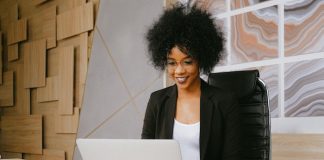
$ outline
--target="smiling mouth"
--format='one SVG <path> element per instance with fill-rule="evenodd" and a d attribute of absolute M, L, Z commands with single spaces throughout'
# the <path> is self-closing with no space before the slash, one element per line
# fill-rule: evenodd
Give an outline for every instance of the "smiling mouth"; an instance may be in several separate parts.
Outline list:
<path fill-rule="evenodd" d="M 177 82 L 181 84 L 185 83 L 188 78 L 189 77 L 176 77 L 176 80 L 179 81 Z"/>

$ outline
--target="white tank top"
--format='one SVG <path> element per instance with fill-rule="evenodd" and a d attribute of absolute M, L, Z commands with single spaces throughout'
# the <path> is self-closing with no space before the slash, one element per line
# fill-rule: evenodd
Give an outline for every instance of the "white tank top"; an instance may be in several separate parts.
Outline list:
<path fill-rule="evenodd" d="M 200 122 L 199 122 L 192 124 L 184 124 L 175 120 L 174 124 L 173 135 L 173 139 L 177 140 L 180 145 L 181 154 L 182 156 L 182 160 L 200 160 L 200 149 L 199 145 L 200 129 Z"/>

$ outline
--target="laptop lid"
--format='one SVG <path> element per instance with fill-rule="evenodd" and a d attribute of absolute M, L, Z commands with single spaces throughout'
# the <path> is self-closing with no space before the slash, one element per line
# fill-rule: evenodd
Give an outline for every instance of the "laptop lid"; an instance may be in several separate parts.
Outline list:
<path fill-rule="evenodd" d="M 81 154 L 83 160 L 144 160 L 181 160 L 181 156 L 179 144 L 174 140 L 150 140 L 144 139 L 146 140 L 138 139 L 77 139 L 76 141 Z"/>

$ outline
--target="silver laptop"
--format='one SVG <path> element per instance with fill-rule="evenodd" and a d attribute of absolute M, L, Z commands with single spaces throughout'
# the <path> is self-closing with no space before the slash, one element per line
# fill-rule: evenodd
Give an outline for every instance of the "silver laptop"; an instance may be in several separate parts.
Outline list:
<path fill-rule="evenodd" d="M 179 144 L 174 140 L 152 140 L 130 139 L 77 139 L 76 141 L 81 154 L 83 160 L 181 160 L 181 156 Z"/>

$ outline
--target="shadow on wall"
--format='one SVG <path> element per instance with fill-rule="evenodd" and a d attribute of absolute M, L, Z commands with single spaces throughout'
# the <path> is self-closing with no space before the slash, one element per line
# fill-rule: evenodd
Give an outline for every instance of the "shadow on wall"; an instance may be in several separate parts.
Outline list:
<path fill-rule="evenodd" d="M 140 138 L 145 109 L 150 93 L 163 87 L 163 82 L 162 73 L 158 72 L 150 65 L 146 54 L 147 52 L 145 39 L 145 34 L 148 28 L 163 10 L 163 1 L 159 0 L 139 0 L 135 1 L 117 0 L 100 0 L 99 11 L 94 36 L 86 84 L 84 97 L 77 138 Z M 77 148 L 73 159 L 81 159 Z"/>

